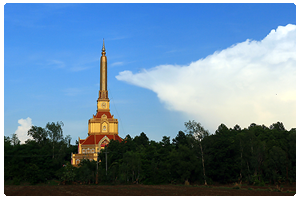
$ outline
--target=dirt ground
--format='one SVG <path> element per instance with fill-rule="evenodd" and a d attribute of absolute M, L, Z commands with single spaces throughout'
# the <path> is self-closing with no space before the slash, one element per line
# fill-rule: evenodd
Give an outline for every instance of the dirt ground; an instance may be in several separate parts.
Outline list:
<path fill-rule="evenodd" d="M 269 187 L 243 186 L 241 189 L 233 189 L 233 185 L 221 186 L 211 186 L 207 187 L 201 186 L 190 186 L 168 185 L 59 185 L 55 186 L 47 185 L 4 185 L 4 194 L 7 196 L 291 196 L 295 195 L 296 189 L 295 185 L 283 187 L 282 192 L 274 192 L 275 186 Z"/>

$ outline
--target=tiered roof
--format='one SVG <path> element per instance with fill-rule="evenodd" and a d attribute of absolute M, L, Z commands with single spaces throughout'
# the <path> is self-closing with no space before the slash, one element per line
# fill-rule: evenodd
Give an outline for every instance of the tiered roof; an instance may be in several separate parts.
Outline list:
<path fill-rule="evenodd" d="M 106 112 L 101 111 L 97 112 L 97 114 L 92 116 L 95 118 L 101 118 L 104 113 L 107 117 L 108 118 L 112 118 L 112 116 L 110 112 L 109 111 L 107 112 Z"/>
<path fill-rule="evenodd" d="M 111 135 L 107 134 L 109 135 L 92 135 L 88 136 L 85 140 L 80 140 L 80 144 L 84 145 L 88 145 L 97 144 L 106 136 L 110 140 L 118 140 L 120 142 L 123 140 L 117 135 Z"/>

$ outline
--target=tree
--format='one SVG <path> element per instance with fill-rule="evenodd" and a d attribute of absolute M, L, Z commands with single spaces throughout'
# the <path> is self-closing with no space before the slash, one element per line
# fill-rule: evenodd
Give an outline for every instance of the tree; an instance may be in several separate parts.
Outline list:
<path fill-rule="evenodd" d="M 173 146 L 174 144 L 177 149 L 178 149 L 179 145 L 187 146 L 188 144 L 187 138 L 184 132 L 180 131 L 179 131 L 177 135 L 172 141 L 173 141 Z"/>
<path fill-rule="evenodd" d="M 161 142 L 162 146 L 169 146 L 170 144 L 170 137 L 164 136 L 163 137 L 163 138 Z"/>
<path fill-rule="evenodd" d="M 230 131 L 226 125 L 225 124 L 221 124 L 215 132 L 216 135 L 228 134 Z"/>
<path fill-rule="evenodd" d="M 273 146 L 269 151 L 269 167 L 271 171 L 272 169 L 272 178 L 274 183 L 277 182 L 279 182 L 280 183 L 283 179 L 285 171 L 286 163 L 286 155 L 284 151 L 279 147 Z"/>
<path fill-rule="evenodd" d="M 38 144 L 44 144 L 46 142 L 48 135 L 47 131 L 43 128 L 42 127 L 32 126 L 30 130 L 29 130 L 27 135 L 32 137 Z"/>
<path fill-rule="evenodd" d="M 203 175 L 205 183 L 206 186 L 207 184 L 205 172 L 204 157 L 204 155 L 201 141 L 206 137 L 209 136 L 209 132 L 202 127 L 200 123 L 198 123 L 193 120 L 194 121 L 185 122 L 186 131 L 194 137 L 199 143 L 200 148 L 201 152 L 202 160 L 203 171 Z"/>
<path fill-rule="evenodd" d="M 126 165 L 126 170 L 128 171 L 128 175 L 127 176 L 131 177 L 132 181 L 132 182 L 136 182 L 138 183 L 140 179 L 141 167 L 141 158 L 139 153 L 138 152 L 128 151 L 130 152 L 126 152 L 123 156 L 123 160 Z"/>
<path fill-rule="evenodd" d="M 177 178 L 180 182 L 190 181 L 196 177 L 192 174 L 195 172 L 197 164 L 197 159 L 193 149 L 190 149 L 188 146 L 179 144 L 178 149 L 173 149 L 170 153 L 170 160 L 171 166 L 172 180 L 176 182 Z"/>
<path fill-rule="evenodd" d="M 71 170 L 75 170 L 77 174 L 77 179 L 81 182 L 85 183 L 86 184 L 95 183 L 96 179 L 97 167 L 97 162 L 93 160 L 91 161 L 87 159 L 85 159 L 81 161 L 78 167 L 79 168 L 71 168 Z M 70 179 L 72 179 L 73 175 L 71 174 L 69 178 Z M 70 173 L 72 173 L 71 171 Z"/>
<path fill-rule="evenodd" d="M 242 133 L 237 134 L 237 137 L 239 145 L 238 145 L 240 152 L 240 174 L 239 181 L 241 184 L 242 180 L 242 171 L 243 167 L 242 169 L 243 165 L 242 167 L 243 161 L 243 155 L 244 145 L 245 147 L 244 142 L 244 133 L 240 132 Z M 235 128 L 237 127 L 235 126 L 234 129 L 235 130 L 238 130 L 236 129 Z"/>
<path fill-rule="evenodd" d="M 71 139 L 72 139 L 70 135 L 67 135 L 64 139 L 64 141 L 68 148 L 69 147 L 71 146 Z"/>
<path fill-rule="evenodd" d="M 32 126 L 27 134 L 33 138 L 32 140 L 28 140 L 22 145 L 16 134 L 11 137 L 4 137 L 4 159 L 5 181 L 10 180 L 17 184 L 21 181 L 28 181 L 32 183 L 44 182 L 50 179 L 58 179 L 60 170 L 63 164 L 70 160 L 70 154 L 78 148 L 70 144 L 71 137 L 69 136 L 64 137 L 62 134 L 62 130 L 61 126 L 64 124 L 57 122 L 59 123 L 48 123 L 46 128 L 36 126 Z M 50 135 L 52 139 L 48 139 Z"/>
<path fill-rule="evenodd" d="M 240 126 L 238 124 L 236 125 L 235 125 L 233 129 L 236 131 L 241 131 L 242 130 Z"/>
<path fill-rule="evenodd" d="M 63 166 L 63 171 L 61 176 L 61 180 L 66 183 L 69 183 L 74 181 L 76 175 L 75 171 L 76 173 L 76 167 L 74 167 L 74 166 L 69 163 L 71 162 L 67 162 L 66 165 Z"/>
<path fill-rule="evenodd" d="M 20 140 L 18 138 L 17 134 L 12 134 L 11 142 L 13 146 L 19 145 L 20 144 Z"/>
<path fill-rule="evenodd" d="M 276 122 L 278 123 L 273 123 L 270 127 L 271 130 L 275 129 L 279 131 L 285 131 L 285 128 L 282 122 Z"/>
<path fill-rule="evenodd" d="M 296 128 L 294 128 L 289 131 L 288 140 L 288 158 L 290 161 L 290 167 L 288 173 L 288 178 L 290 182 L 295 181 L 296 181 Z"/>
<path fill-rule="evenodd" d="M 133 140 L 137 145 L 141 145 L 146 146 L 149 144 L 149 139 L 143 131 L 139 136 L 136 136 Z"/>
<path fill-rule="evenodd" d="M 54 122 L 50 123 L 48 122 L 46 126 L 47 131 L 48 135 L 50 138 L 52 145 L 52 155 L 53 153 L 52 157 L 54 158 L 54 150 L 55 144 L 56 144 L 63 139 L 63 133 L 62 126 L 64 125 L 63 122 L 58 122 L 55 124 Z"/>

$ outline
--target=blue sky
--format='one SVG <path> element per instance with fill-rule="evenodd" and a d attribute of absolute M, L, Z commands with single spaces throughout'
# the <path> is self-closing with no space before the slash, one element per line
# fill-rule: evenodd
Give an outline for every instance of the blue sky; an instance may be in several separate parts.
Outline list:
<path fill-rule="evenodd" d="M 4 134 L 8 136 L 15 132 L 23 142 L 27 130 L 31 125 L 45 127 L 46 123 L 60 121 L 64 123 L 64 135 L 71 135 L 73 145 L 78 138 L 87 138 L 88 121 L 96 112 L 96 103 L 99 87 L 99 62 L 103 37 L 105 41 L 108 63 L 108 87 L 111 104 L 111 112 L 119 121 L 119 136 L 124 137 L 128 134 L 135 136 L 144 131 L 151 140 L 160 141 L 163 136 L 175 137 L 179 130 L 184 130 L 184 122 L 195 119 L 213 134 L 222 122 L 230 128 L 237 124 L 244 128 L 252 123 L 269 125 L 281 120 L 288 129 L 296 126 L 296 83 L 295 46 L 296 6 L 292 4 L 5 4 L 4 9 Z"/>

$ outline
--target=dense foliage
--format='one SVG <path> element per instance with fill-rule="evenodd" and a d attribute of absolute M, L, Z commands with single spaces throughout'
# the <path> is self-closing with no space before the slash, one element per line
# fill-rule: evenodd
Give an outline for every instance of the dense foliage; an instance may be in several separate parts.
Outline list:
<path fill-rule="evenodd" d="M 20 144 L 20 141 L 14 133 L 11 138 L 6 136 L 4 138 L 4 181 L 13 181 L 13 184 L 18 184 L 22 181 L 26 181 L 32 184 L 43 182 L 53 179 L 59 179 L 61 170 L 66 161 L 70 161 L 71 152 L 75 152 L 78 146 L 70 145 L 70 136 L 63 137 L 63 133 L 62 129 L 63 123 L 59 122 L 55 123 L 53 122 L 47 124 L 45 128 L 34 126 L 28 131 L 28 135 L 32 137 L 32 140 L 27 140 L 24 144 Z"/>
<path fill-rule="evenodd" d="M 5 179 L 27 180 L 33 183 L 53 178 L 58 178 L 65 182 L 95 183 L 97 176 L 100 183 L 115 184 L 136 183 L 151 184 L 172 183 L 181 184 L 185 182 L 203 184 L 240 182 L 258 185 L 263 185 L 267 183 L 296 182 L 296 129 L 286 130 L 283 124 L 278 122 L 268 127 L 262 125 L 251 124 L 248 128 L 242 129 L 237 125 L 233 128 L 228 128 L 222 123 L 214 134 L 210 134 L 200 124 L 193 121 L 185 122 L 186 132 L 179 131 L 176 137 L 171 141 L 170 137 L 163 136 L 161 142 L 150 141 L 144 132 L 133 138 L 129 135 L 121 142 L 112 140 L 107 147 L 99 153 L 99 164 L 95 161 L 86 160 L 80 163 L 79 167 L 73 167 L 69 162 L 70 153 L 75 151 L 77 147 L 68 144 L 68 138 L 61 137 L 57 139 L 52 137 L 54 132 L 47 125 L 45 129 L 32 126 L 31 132 L 40 134 L 36 136 L 32 135 L 34 139 L 27 142 L 23 145 L 19 145 L 17 140 L 5 138 Z"/>
<path fill-rule="evenodd" d="M 279 122 L 268 127 L 252 124 L 248 128 L 242 129 L 237 125 L 233 128 L 228 128 L 222 123 L 213 135 L 209 135 L 200 124 L 190 121 L 185 124 L 187 128 L 187 134 L 181 131 L 178 134 L 171 142 L 169 137 L 164 136 L 161 142 L 150 141 L 144 133 L 132 139 L 129 134 L 123 142 L 112 141 L 107 148 L 108 154 L 108 165 L 107 178 L 105 175 L 105 162 L 101 163 L 100 178 L 108 182 L 117 183 L 115 182 L 124 183 L 136 182 L 152 184 L 165 183 L 182 183 L 186 181 L 200 184 L 217 182 L 221 183 L 240 182 L 246 182 L 251 184 L 262 185 L 266 183 L 294 182 L 296 179 L 296 129 L 285 130 L 283 124 Z M 99 156 L 101 161 L 105 161 L 105 155 L 102 151 Z"/>

